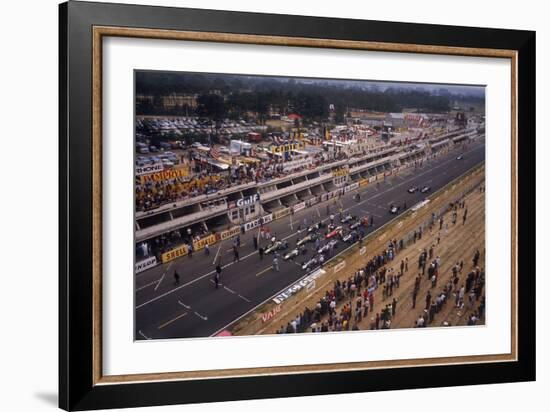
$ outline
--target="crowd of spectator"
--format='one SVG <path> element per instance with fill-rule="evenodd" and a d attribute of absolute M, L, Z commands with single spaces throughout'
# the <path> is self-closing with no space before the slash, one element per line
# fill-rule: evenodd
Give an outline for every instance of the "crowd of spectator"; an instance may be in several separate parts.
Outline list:
<path fill-rule="evenodd" d="M 387 267 L 403 247 L 403 240 L 395 240 L 390 241 L 386 249 L 368 261 L 365 266 L 343 281 L 337 280 L 331 289 L 326 291 L 313 308 L 306 307 L 303 312 L 277 330 L 278 334 L 289 333 L 320 332 L 358 330 L 363 319 L 368 319 L 362 329 L 389 329 L 397 310 L 398 301 L 394 296 L 395 290 L 399 288 L 401 277 L 410 270 L 408 258 L 402 259 L 396 269 Z M 425 327 L 433 325 L 438 315 L 451 300 L 459 318 L 467 314 L 466 325 L 476 325 L 484 315 L 485 305 L 484 287 L 485 283 L 485 271 L 478 266 L 481 253 L 477 249 L 472 258 L 472 269 L 464 274 L 465 266 L 464 261 L 459 261 L 451 267 L 451 278 L 444 284 L 439 283 L 442 258 L 434 253 L 439 241 L 439 234 L 437 242 L 421 250 L 418 256 L 418 272 L 411 295 L 411 310 L 415 309 L 423 278 L 428 285 L 421 312 L 411 327 Z M 375 291 L 381 289 L 381 295 L 375 294 L 384 304 L 380 310 L 374 311 Z M 466 207 L 465 202 L 459 201 L 449 205 L 450 213 Z M 451 326 L 446 319 L 436 325 Z M 416 230 L 413 245 L 421 237 Z M 436 223 L 433 215 L 430 227 Z"/>
<path fill-rule="evenodd" d="M 203 161 L 193 158 L 193 153 L 189 154 L 189 159 L 181 159 L 189 162 L 190 172 L 188 176 L 146 182 L 142 182 L 140 176 L 136 177 L 135 193 L 136 211 L 146 211 L 154 209 L 166 204 L 173 203 L 197 196 L 211 194 L 230 187 L 254 182 L 261 183 L 307 170 L 312 170 L 322 165 L 365 155 L 366 152 L 347 156 L 343 151 L 333 155 L 321 151 L 300 157 L 309 161 L 289 169 L 284 166 L 288 162 L 278 158 L 257 158 L 256 161 L 241 162 L 237 165 L 230 165 L 226 171 L 219 171 L 203 157 Z"/>
<path fill-rule="evenodd" d="M 385 249 L 368 261 L 365 266 L 343 281 L 337 280 L 331 289 L 326 291 L 324 295 L 313 308 L 306 307 L 304 311 L 286 325 L 282 325 L 276 333 L 326 332 L 331 331 L 358 330 L 357 324 L 370 313 L 373 317 L 372 328 L 377 329 L 389 328 L 391 323 L 391 317 L 395 315 L 397 304 L 395 299 L 374 316 L 374 293 L 379 287 L 383 288 L 385 297 L 392 296 L 395 289 L 399 288 L 400 279 L 406 269 L 405 264 L 398 274 L 392 269 L 387 268 L 387 264 L 393 260 L 400 249 L 399 243 L 395 239 L 390 241 Z M 346 302 L 338 311 L 337 308 L 342 302 Z"/>

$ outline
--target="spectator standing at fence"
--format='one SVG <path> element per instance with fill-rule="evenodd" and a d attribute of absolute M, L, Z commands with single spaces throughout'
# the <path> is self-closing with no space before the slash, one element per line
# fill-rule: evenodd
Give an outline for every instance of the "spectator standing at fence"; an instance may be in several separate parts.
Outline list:
<path fill-rule="evenodd" d="M 478 249 L 476 249 L 476 251 L 474 255 L 472 260 L 473 264 L 473 265 L 475 268 L 478 264 L 480 256 L 480 253 Z"/>
<path fill-rule="evenodd" d="M 431 302 L 431 295 L 430 291 L 428 291 L 425 299 L 425 305 L 426 303 L 425 308 L 426 310 L 430 308 L 429 307 Z"/>

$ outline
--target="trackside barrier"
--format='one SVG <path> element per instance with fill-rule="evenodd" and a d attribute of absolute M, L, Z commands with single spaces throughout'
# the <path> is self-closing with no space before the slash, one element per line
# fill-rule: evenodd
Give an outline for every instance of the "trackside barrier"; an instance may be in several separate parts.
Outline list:
<path fill-rule="evenodd" d="M 239 234 L 241 230 L 239 226 L 235 226 L 231 228 L 226 230 L 219 233 L 219 240 L 221 241 L 232 238 L 233 237 Z"/>
<path fill-rule="evenodd" d="M 217 242 L 217 238 L 216 235 L 212 234 L 193 242 L 193 250 L 196 251 L 202 250 L 207 244 L 211 245 Z"/>
<path fill-rule="evenodd" d="M 164 253 L 161 255 L 161 259 L 162 263 L 165 263 L 180 257 L 186 256 L 188 253 L 188 249 L 187 245 L 183 245 Z"/>
<path fill-rule="evenodd" d="M 136 274 L 144 271 L 157 265 L 157 260 L 155 256 L 153 256 L 136 263 L 135 264 L 135 272 Z"/>

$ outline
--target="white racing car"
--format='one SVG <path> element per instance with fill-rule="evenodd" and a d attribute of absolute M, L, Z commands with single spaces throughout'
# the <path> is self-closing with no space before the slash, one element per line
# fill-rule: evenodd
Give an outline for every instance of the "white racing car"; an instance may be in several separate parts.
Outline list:
<path fill-rule="evenodd" d="M 358 228 L 362 225 L 362 222 L 361 221 L 357 221 L 355 222 L 351 224 L 350 224 L 349 228 L 350 230 L 354 230 Z"/>
<path fill-rule="evenodd" d="M 318 258 L 314 256 L 310 259 L 302 264 L 302 269 L 305 270 L 311 269 L 312 267 L 318 263 Z"/>
<path fill-rule="evenodd" d="M 353 230 L 344 236 L 342 240 L 347 243 L 348 242 L 353 242 L 353 241 L 357 236 L 357 231 Z"/>
<path fill-rule="evenodd" d="M 291 251 L 284 255 L 284 260 L 288 260 L 298 256 L 300 253 L 301 252 L 300 249 L 296 248 L 292 250 Z"/>
<path fill-rule="evenodd" d="M 317 252 L 320 254 L 324 253 L 328 251 L 336 246 L 338 242 L 338 240 L 334 239 L 332 240 L 331 240 L 324 245 L 319 248 Z"/>
<path fill-rule="evenodd" d="M 318 222 L 318 223 L 312 225 L 308 227 L 308 233 L 313 233 L 319 230 L 325 226 L 326 225 L 322 222 Z"/>
<path fill-rule="evenodd" d="M 348 215 L 343 216 L 340 222 L 343 224 L 344 223 L 346 223 L 355 219 L 351 214 L 346 214 Z"/>

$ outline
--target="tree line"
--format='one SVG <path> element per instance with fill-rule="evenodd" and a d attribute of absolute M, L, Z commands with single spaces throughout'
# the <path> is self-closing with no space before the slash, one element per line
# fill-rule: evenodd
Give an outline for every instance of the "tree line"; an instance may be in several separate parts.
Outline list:
<path fill-rule="evenodd" d="M 237 119 L 246 118 L 248 113 L 255 113 L 258 121 L 262 122 L 267 119 L 270 107 L 282 114 L 297 113 L 309 121 L 325 121 L 330 115 L 329 105 L 333 105 L 335 121 L 340 122 L 350 108 L 387 112 L 400 112 L 405 108 L 414 108 L 421 112 L 439 113 L 450 111 L 452 101 L 465 100 L 483 101 L 483 97 L 445 94 L 437 95 L 421 88 L 389 87 L 383 90 L 375 87 L 352 87 L 332 81 L 326 82 L 319 80 L 297 81 L 291 78 L 275 78 L 271 77 L 188 73 L 136 72 L 136 94 L 153 96 L 153 100 L 143 100 L 137 103 L 135 112 L 139 115 L 195 115 L 216 120 L 227 118 Z M 196 107 L 182 105 L 169 108 L 164 107 L 162 97 L 173 94 L 197 94 Z"/>

